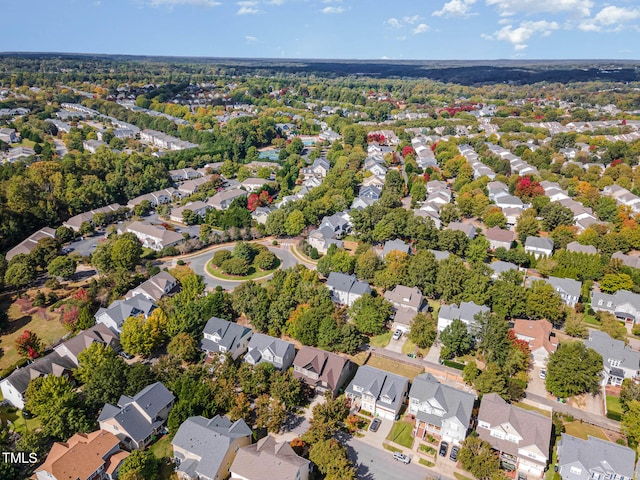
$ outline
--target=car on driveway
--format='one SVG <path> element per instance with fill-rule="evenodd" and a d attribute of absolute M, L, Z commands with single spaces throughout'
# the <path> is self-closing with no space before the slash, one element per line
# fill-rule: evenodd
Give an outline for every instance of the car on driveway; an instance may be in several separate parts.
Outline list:
<path fill-rule="evenodd" d="M 445 457 L 447 453 L 448 448 L 448 444 L 447 442 L 443 442 L 440 444 L 439 455 Z"/>
<path fill-rule="evenodd" d="M 527 477 L 525 473 L 519 472 L 518 471 L 517 480 L 527 480 Z"/>
<path fill-rule="evenodd" d="M 545 370 L 541 370 L 539 374 L 539 377 L 542 379 L 546 379 L 546 372 Z"/>
<path fill-rule="evenodd" d="M 371 423 L 370 427 L 369 428 L 370 431 L 375 432 L 377 431 L 381 424 L 381 420 L 378 418 L 374 418 Z"/>
<path fill-rule="evenodd" d="M 452 447 L 450 455 L 450 460 L 455 461 L 457 460 L 457 456 L 459 451 L 459 447 L 456 445 Z"/>
<path fill-rule="evenodd" d="M 408 456 L 400 452 L 394 452 L 394 454 L 393 455 L 395 460 L 400 461 L 406 464 L 409 464 L 411 460 Z"/>
<path fill-rule="evenodd" d="M 402 336 L 402 331 L 399 329 L 397 329 L 394 333 L 392 337 L 393 340 L 399 340 Z"/>

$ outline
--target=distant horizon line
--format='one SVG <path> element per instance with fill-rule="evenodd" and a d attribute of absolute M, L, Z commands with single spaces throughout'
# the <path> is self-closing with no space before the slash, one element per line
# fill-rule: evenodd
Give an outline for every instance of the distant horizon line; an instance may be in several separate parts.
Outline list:
<path fill-rule="evenodd" d="M 119 53 L 76 52 L 36 51 L 1 51 L 0 56 L 53 56 L 51 55 L 80 57 L 85 56 L 110 57 L 148 58 L 169 59 L 216 60 L 253 61 L 284 62 L 290 61 L 305 62 L 331 62 L 406 63 L 475 63 L 481 62 L 488 63 L 535 63 L 539 64 L 550 63 L 558 64 L 569 63 L 627 63 L 640 64 L 640 59 L 627 59 L 613 58 L 609 59 L 597 58 L 577 58 L 555 59 L 534 58 L 528 59 L 523 58 L 515 59 L 504 58 L 488 59 L 407 59 L 385 58 L 319 58 L 297 57 L 258 57 L 226 56 L 177 55 L 143 54 Z"/>

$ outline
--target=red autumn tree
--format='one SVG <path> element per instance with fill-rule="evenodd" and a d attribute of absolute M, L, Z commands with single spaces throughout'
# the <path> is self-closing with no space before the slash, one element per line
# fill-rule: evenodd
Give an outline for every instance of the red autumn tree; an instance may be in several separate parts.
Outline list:
<path fill-rule="evenodd" d="M 71 305 L 64 311 L 63 318 L 63 322 L 69 330 L 74 330 L 74 329 L 79 317 L 79 310 L 77 306 Z"/>
<path fill-rule="evenodd" d="M 385 139 L 386 140 L 384 135 L 379 133 L 371 133 L 373 134 L 368 134 L 367 138 L 367 142 L 370 143 L 375 142 L 381 144 L 385 143 Z"/>
<path fill-rule="evenodd" d="M 517 338 L 515 332 L 511 329 L 508 333 L 508 337 L 510 341 L 514 346 L 528 357 L 531 353 L 529 345 L 527 341 L 523 340 Z"/>
<path fill-rule="evenodd" d="M 32 360 L 40 356 L 42 349 L 41 341 L 35 333 L 28 330 L 24 330 L 22 335 L 15 340 L 15 346 L 19 355 L 25 358 Z"/>
<path fill-rule="evenodd" d="M 413 147 L 411 146 L 404 146 L 402 150 L 402 155 L 404 159 L 405 157 L 406 159 L 407 155 L 415 155 L 415 151 Z"/>
<path fill-rule="evenodd" d="M 514 194 L 523 200 L 523 201 L 527 202 L 535 197 L 545 195 L 544 189 L 539 182 L 534 180 L 529 176 L 524 177 L 519 177 L 516 182 L 515 190 Z"/>

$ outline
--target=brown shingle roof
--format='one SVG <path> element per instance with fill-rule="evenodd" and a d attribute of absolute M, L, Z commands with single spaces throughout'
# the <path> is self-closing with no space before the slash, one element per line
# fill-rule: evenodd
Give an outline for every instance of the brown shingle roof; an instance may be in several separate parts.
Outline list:
<path fill-rule="evenodd" d="M 552 353 L 557 349 L 558 341 L 556 337 L 551 337 L 551 333 L 553 328 L 551 323 L 546 320 L 516 320 L 514 323 L 514 333 L 519 336 L 530 337 L 529 344 L 530 350 L 534 351 L 543 346 L 548 353 Z"/>

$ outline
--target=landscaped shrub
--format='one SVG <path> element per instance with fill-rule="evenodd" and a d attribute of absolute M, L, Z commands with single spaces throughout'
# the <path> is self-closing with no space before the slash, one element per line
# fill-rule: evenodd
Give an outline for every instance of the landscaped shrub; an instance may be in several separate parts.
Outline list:
<path fill-rule="evenodd" d="M 231 258 L 224 261 L 220 267 L 224 273 L 231 275 L 244 276 L 248 275 L 250 268 L 250 264 L 245 260 L 241 258 Z"/>
<path fill-rule="evenodd" d="M 232 252 L 227 250 L 221 250 L 217 252 L 213 256 L 212 260 L 212 264 L 217 267 L 219 267 L 226 261 L 232 258 L 233 256 Z"/>
<path fill-rule="evenodd" d="M 267 250 L 262 252 L 256 256 L 254 260 L 254 264 L 259 268 L 263 270 L 269 270 L 274 268 L 277 263 L 277 259 L 276 255 L 271 252 Z"/>

